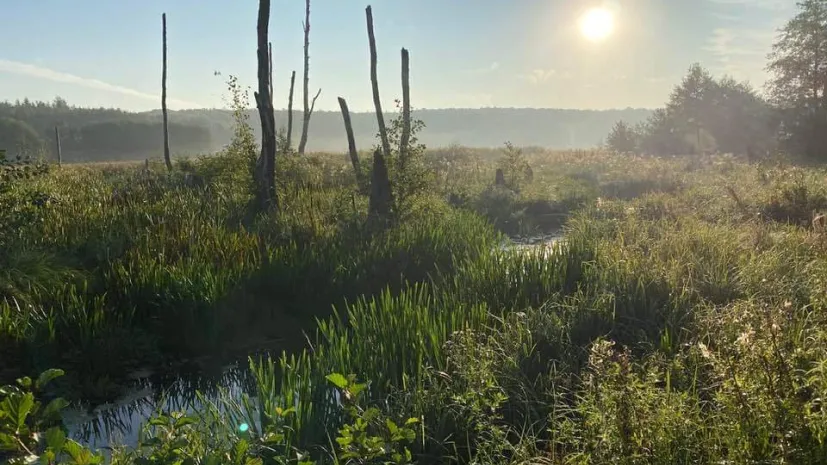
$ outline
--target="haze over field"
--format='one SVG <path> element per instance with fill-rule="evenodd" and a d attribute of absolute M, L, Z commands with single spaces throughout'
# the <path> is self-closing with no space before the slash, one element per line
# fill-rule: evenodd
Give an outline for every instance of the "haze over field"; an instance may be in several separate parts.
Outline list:
<path fill-rule="evenodd" d="M 431 147 L 457 143 L 472 146 L 496 146 L 509 139 L 516 144 L 568 148 L 592 147 L 602 141 L 616 120 L 638 123 L 664 102 L 691 62 L 700 62 L 715 75 L 727 75 L 760 88 L 766 79 L 765 58 L 777 29 L 794 10 L 794 2 L 783 0 L 710 0 L 665 2 L 658 0 L 612 0 L 585 2 L 525 0 L 518 3 L 484 0 L 398 2 L 382 0 L 375 3 L 380 79 L 385 111 L 392 111 L 399 94 L 398 49 L 404 45 L 412 51 L 412 105 L 426 125 L 420 139 Z M 28 38 L 0 51 L 0 100 L 52 101 L 56 95 L 79 107 L 106 107 L 137 113 L 159 108 L 160 64 L 159 10 L 167 12 L 169 31 L 169 107 L 174 110 L 226 107 L 226 75 L 236 75 L 244 87 L 255 83 L 255 2 L 216 0 L 197 3 L 155 0 L 127 3 L 87 0 L 70 3 L 53 0 L 36 2 L 15 2 L 4 7 L 4 35 Z M 313 4 L 310 87 L 321 90 L 308 141 L 309 150 L 340 151 L 346 149 L 336 97 L 345 96 L 353 113 L 372 111 L 362 5 L 351 1 L 321 0 Z M 271 32 L 273 44 L 275 108 L 286 108 L 290 73 L 298 70 L 295 109 L 301 110 L 302 42 L 303 2 L 280 0 L 273 2 Z M 209 128 L 209 141 L 180 140 L 176 151 L 186 153 L 215 150 L 230 140 L 230 114 L 190 111 L 183 114 L 171 112 L 170 122 Z M 354 127 L 360 148 L 372 143 L 377 128 L 368 115 L 355 114 Z M 101 112 L 94 121 L 142 120 L 144 116 Z M 285 126 L 284 113 L 277 113 L 277 127 Z M 59 122 L 51 115 L 47 127 Z M 527 108 L 568 109 L 532 111 Z M 121 154 L 135 151 L 124 145 Z"/>
<path fill-rule="evenodd" d="M 147 465 L 526 465 L 824 464 L 827 451 L 827 0 L 376 0 L 372 6 L 349 0 L 20 0 L 4 5 L 0 42 L 0 463 Z"/>

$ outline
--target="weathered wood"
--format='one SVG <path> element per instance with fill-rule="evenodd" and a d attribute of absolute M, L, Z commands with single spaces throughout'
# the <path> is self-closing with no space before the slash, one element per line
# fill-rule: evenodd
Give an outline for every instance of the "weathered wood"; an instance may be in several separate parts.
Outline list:
<path fill-rule="evenodd" d="M 387 219 L 390 215 L 393 199 L 391 184 L 389 178 L 386 161 L 381 151 L 378 149 L 374 152 L 373 163 L 373 167 L 371 183 L 371 190 L 369 202 L 369 209 L 370 215 L 378 218 Z"/>
<path fill-rule="evenodd" d="M 62 164 L 62 150 L 59 130 L 58 126 L 55 126 L 55 138 L 56 150 L 57 162 L 60 167 Z"/>
<path fill-rule="evenodd" d="M 352 123 L 347 104 L 345 98 L 339 97 L 338 99 L 343 119 L 347 137 L 348 145 L 348 150 L 353 168 L 356 176 L 357 182 L 362 187 L 362 172 L 360 167 L 360 163 L 353 130 Z"/>
<path fill-rule="evenodd" d="M 288 101 L 287 116 L 288 120 L 287 125 L 287 132 L 286 139 L 287 151 L 292 150 L 293 119 L 293 110 L 294 90 L 296 74 L 295 69 L 292 73 L 291 77 Z"/>
<path fill-rule="evenodd" d="M 161 99 L 163 123 L 163 133 L 164 155 L 164 159 L 167 169 L 172 171 L 170 151 L 168 121 L 167 98 L 167 75 L 168 71 L 167 58 L 167 33 L 166 14 L 162 13 L 162 41 L 163 45 L 162 60 L 162 94 Z"/>
<path fill-rule="evenodd" d="M 385 158 L 390 158 L 391 154 L 391 150 L 383 115 L 381 101 L 378 84 L 377 69 L 377 61 L 378 61 L 374 31 L 372 10 L 371 6 L 367 6 L 366 11 L 366 18 L 369 42 L 370 54 L 370 75 L 372 87 L 373 98 L 383 153 Z"/>
<path fill-rule="evenodd" d="M 411 117 L 410 94 L 409 61 L 409 53 L 407 49 L 402 48 L 401 52 L 402 72 L 401 70 L 402 88 L 402 109 L 403 125 L 400 137 L 399 158 L 400 167 L 404 169 L 406 163 L 409 156 L 409 148 L 411 132 Z"/>
<path fill-rule="evenodd" d="M 270 105 L 273 106 L 273 89 L 274 91 L 273 84 L 273 70 L 272 47 L 272 42 L 268 42 L 268 50 L 269 72 L 269 83 L 270 101 Z"/>
<path fill-rule="evenodd" d="M 305 152 L 309 128 L 309 123 L 312 111 L 310 106 L 309 97 L 309 45 L 310 23 L 310 0 L 305 0 L 305 19 L 303 24 L 304 36 L 304 62 L 303 85 L 303 124 L 298 149 L 298 153 L 302 156 Z"/>
<path fill-rule="evenodd" d="M 267 209 L 278 209 L 277 191 L 275 185 L 275 162 L 276 144 L 274 111 L 272 106 L 269 92 L 270 70 L 270 65 L 268 40 L 270 13 L 270 0 L 259 0 L 259 5 L 257 29 L 257 62 L 258 91 L 254 93 L 261 124 L 262 134 L 261 153 L 256 168 L 256 180 L 258 199 L 261 207 Z"/>

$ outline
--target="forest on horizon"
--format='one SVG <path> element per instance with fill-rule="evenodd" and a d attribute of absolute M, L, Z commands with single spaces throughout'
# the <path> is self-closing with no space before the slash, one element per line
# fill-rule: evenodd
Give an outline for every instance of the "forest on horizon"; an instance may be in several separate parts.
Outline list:
<path fill-rule="evenodd" d="M 163 148 L 161 111 L 133 112 L 104 108 L 85 108 L 69 104 L 58 96 L 53 102 L 30 101 L 0 102 L 0 146 L 13 154 L 15 146 L 44 146 L 47 154 L 54 155 L 54 128 L 59 126 L 64 161 L 70 162 L 139 159 L 161 155 Z M 425 123 L 419 139 L 429 146 L 435 147 L 456 144 L 473 147 L 499 147 L 506 141 L 523 146 L 537 146 L 562 149 L 594 147 L 602 142 L 616 121 L 623 120 L 633 124 L 644 121 L 653 113 L 651 109 L 589 110 L 525 108 L 500 108 L 460 109 L 415 109 L 414 115 Z M 173 155 L 192 155 L 216 152 L 230 142 L 233 134 L 233 115 L 230 109 L 189 109 L 169 112 L 171 147 Z M 339 111 L 322 111 L 316 110 L 309 128 L 308 151 L 331 152 L 345 152 L 348 146 Z M 357 146 L 361 149 L 369 149 L 374 142 L 377 130 L 375 114 L 369 112 L 352 112 L 352 120 Z M 298 140 L 301 128 L 301 111 L 293 110 L 293 139 Z M 287 110 L 277 110 L 275 114 L 277 127 L 284 129 L 287 122 Z M 259 125 L 252 125 L 256 138 L 261 138 Z M 252 121 L 258 116 L 253 108 L 247 111 Z"/>

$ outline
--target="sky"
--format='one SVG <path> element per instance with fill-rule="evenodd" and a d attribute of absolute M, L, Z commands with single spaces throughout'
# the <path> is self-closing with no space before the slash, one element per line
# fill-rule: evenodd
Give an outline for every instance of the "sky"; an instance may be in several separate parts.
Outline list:
<path fill-rule="evenodd" d="M 526 107 L 592 109 L 660 107 L 693 62 L 699 62 L 717 75 L 727 74 L 761 88 L 768 77 L 763 69 L 778 28 L 796 13 L 794 0 L 364 0 L 311 0 L 310 77 L 311 96 L 321 87 L 317 110 L 338 110 L 337 96 L 345 97 L 352 111 L 368 111 L 373 108 L 369 74 L 369 55 L 364 8 L 371 1 L 378 47 L 380 91 L 386 108 L 401 96 L 400 49 L 405 46 L 410 52 L 412 105 L 416 108 Z M 256 86 L 256 40 L 257 0 L 33 0 L 4 2 L 0 32 L 0 100 L 30 99 L 51 101 L 59 95 L 73 105 L 143 111 L 160 107 L 161 67 L 161 13 L 167 13 L 169 57 L 168 102 L 170 109 L 226 107 L 226 76 L 235 74 L 244 86 Z M 274 55 L 275 107 L 286 108 L 291 71 L 297 71 L 295 108 L 301 108 L 304 0 L 272 0 L 270 34 Z M 602 42 L 591 42 L 581 35 L 577 21 L 586 10 L 596 7 L 608 8 L 615 16 L 614 34 Z"/>

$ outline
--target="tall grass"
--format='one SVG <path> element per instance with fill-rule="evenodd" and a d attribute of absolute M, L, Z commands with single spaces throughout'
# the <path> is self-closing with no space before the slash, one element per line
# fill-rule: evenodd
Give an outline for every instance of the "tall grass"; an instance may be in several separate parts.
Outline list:
<path fill-rule="evenodd" d="M 390 423 L 416 418 L 416 440 L 407 445 L 418 463 L 823 463 L 827 425 L 822 406 L 827 339 L 822 315 L 827 301 L 827 237 L 805 220 L 824 208 L 823 170 L 774 164 L 748 165 L 730 157 L 686 158 L 628 158 L 606 153 L 525 151 L 535 177 L 508 191 L 492 187 L 496 152 L 474 157 L 456 148 L 425 157 L 436 176 L 431 191 L 416 198 L 404 219 L 382 232 L 365 227 L 365 202 L 345 168 L 348 159 L 322 155 L 283 164 L 280 175 L 284 209 L 279 215 L 256 216 L 247 209 L 250 197 L 211 161 L 194 161 L 189 169 L 209 179 L 204 186 L 190 186 L 184 177 L 82 167 L 46 174 L 3 194 L 34 221 L 2 249 L 19 264 L 6 278 L 0 316 L 0 340 L 10 368 L 27 370 L 60 362 L 85 373 L 112 374 L 124 368 L 104 359 L 115 355 L 137 366 L 174 356 L 259 348 L 274 338 L 293 339 L 281 356 L 251 358 L 252 392 L 205 404 L 199 424 L 188 429 L 187 456 L 199 460 L 216 451 L 235 451 L 267 463 L 340 460 L 342 428 L 365 428 L 366 439 L 380 438 Z M 502 248 L 503 232 L 547 232 L 562 225 L 565 239 L 545 249 Z M 170 442 L 145 441 L 115 458 L 128 463 Z M 327 378 L 334 372 L 367 384 L 358 396 Z M 60 200 L 35 207 L 28 199 L 41 192 Z"/>

